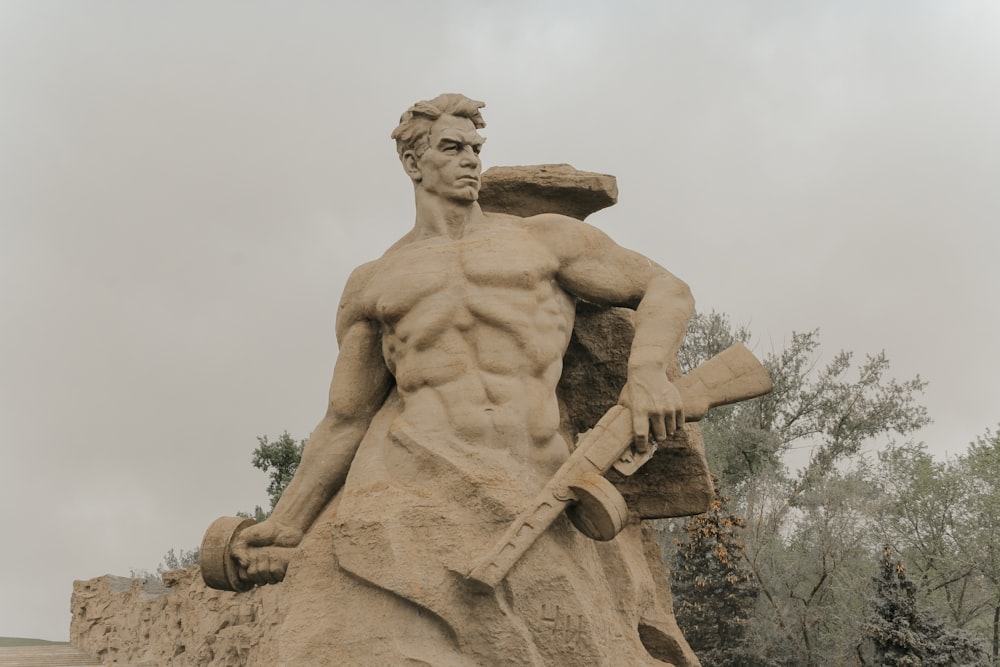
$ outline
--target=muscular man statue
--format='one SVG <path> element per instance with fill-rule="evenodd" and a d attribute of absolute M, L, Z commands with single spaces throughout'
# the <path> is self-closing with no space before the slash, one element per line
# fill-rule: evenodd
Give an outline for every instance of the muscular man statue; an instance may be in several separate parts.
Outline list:
<path fill-rule="evenodd" d="M 686 284 L 646 257 L 618 246 L 600 230 L 575 219 L 549 213 L 528 218 L 482 212 L 477 200 L 481 181 L 482 103 L 452 93 L 411 106 L 393 133 L 402 167 L 414 185 L 416 212 L 414 227 L 380 258 L 357 268 L 348 281 L 339 308 L 336 331 L 340 348 L 325 415 L 308 440 L 298 471 L 269 519 L 241 532 L 234 551 L 249 581 L 272 584 L 286 576 L 287 551 L 270 547 L 297 547 L 308 531 L 332 543 L 333 562 L 291 564 L 289 580 L 297 567 L 333 573 L 316 591 L 330 609 L 322 617 L 301 618 L 302 628 L 317 627 L 312 639 L 338 654 L 337 664 L 526 665 L 697 665 L 697 661 L 675 627 L 662 574 L 652 572 L 637 524 L 609 542 L 590 541 L 561 518 L 534 544 L 495 590 L 473 590 L 463 575 L 570 455 L 571 445 L 562 438 L 556 388 L 573 326 L 576 300 L 635 309 L 635 332 L 621 404 L 630 408 L 637 450 L 667 438 L 684 423 L 684 404 L 666 374 L 668 359 L 680 342 L 694 303 Z"/>

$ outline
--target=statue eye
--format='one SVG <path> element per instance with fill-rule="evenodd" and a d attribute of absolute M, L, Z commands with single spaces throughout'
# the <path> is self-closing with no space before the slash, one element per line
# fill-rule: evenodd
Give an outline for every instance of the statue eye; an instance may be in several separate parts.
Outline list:
<path fill-rule="evenodd" d="M 482 148 L 482 146 L 478 144 L 476 144 L 471 146 L 472 150 L 473 150 L 474 154 L 479 155 Z"/>

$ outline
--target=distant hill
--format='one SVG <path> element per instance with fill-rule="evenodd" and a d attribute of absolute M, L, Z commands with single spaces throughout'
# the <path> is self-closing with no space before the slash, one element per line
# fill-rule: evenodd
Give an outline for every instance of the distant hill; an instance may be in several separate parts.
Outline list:
<path fill-rule="evenodd" d="M 68 645 L 68 642 L 62 641 L 51 641 L 39 639 L 27 638 L 5 637 L 0 637 L 0 647 L 36 646 L 51 645 Z"/>

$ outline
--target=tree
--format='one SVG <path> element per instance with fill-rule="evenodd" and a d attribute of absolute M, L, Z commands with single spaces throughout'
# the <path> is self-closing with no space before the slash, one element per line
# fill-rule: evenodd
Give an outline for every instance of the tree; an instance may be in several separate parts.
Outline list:
<path fill-rule="evenodd" d="M 677 620 L 689 644 L 704 664 L 720 667 L 763 666 L 768 664 L 766 657 L 756 650 L 756 644 L 745 641 L 745 628 L 753 616 L 759 591 L 756 580 L 745 564 L 745 545 L 742 534 L 744 521 L 729 510 L 729 501 L 718 488 L 717 480 L 713 477 L 717 493 L 708 513 L 691 517 L 684 526 L 684 537 L 679 541 L 672 572 L 674 608 Z"/>
<path fill-rule="evenodd" d="M 925 408 L 916 401 L 926 384 L 918 376 L 902 383 L 889 376 L 890 364 L 884 351 L 867 357 L 855 368 L 853 352 L 839 351 L 824 367 L 819 367 L 819 331 L 793 332 L 787 345 L 781 350 L 764 355 L 763 361 L 775 386 L 769 395 L 710 411 L 701 424 L 711 468 L 718 474 L 723 487 L 737 492 L 745 481 L 765 472 L 787 475 L 785 456 L 794 449 L 808 448 L 812 451 L 806 466 L 799 470 L 790 488 L 795 497 L 844 460 L 857 454 L 865 443 L 892 434 L 907 435 L 930 422 Z M 725 315 L 713 312 L 707 315 L 696 313 L 691 320 L 679 356 L 683 370 L 689 370 L 735 342 L 751 342 L 747 327 L 734 327 Z"/>
<path fill-rule="evenodd" d="M 157 573 L 162 577 L 163 573 L 168 571 L 184 569 L 199 563 L 200 555 L 200 547 L 190 550 L 181 549 L 177 553 L 172 547 L 164 556 L 163 562 L 157 567 Z"/>
<path fill-rule="evenodd" d="M 965 529 L 961 535 L 963 545 L 967 548 L 963 562 L 972 565 L 972 570 L 984 580 L 988 607 L 992 613 L 992 657 L 994 666 L 1000 658 L 1000 434 L 987 429 L 984 435 L 978 436 L 960 462 L 967 494 L 965 500 Z"/>
<path fill-rule="evenodd" d="M 163 575 L 166 572 L 184 569 L 199 564 L 200 554 L 200 547 L 190 550 L 181 549 L 178 551 L 172 548 L 164 555 L 163 559 L 154 572 L 143 569 L 131 569 L 129 576 L 135 579 L 144 579 L 148 580 L 157 579 L 162 581 Z"/>
<path fill-rule="evenodd" d="M 761 605 L 748 632 L 771 655 L 790 665 L 848 665 L 856 660 L 859 628 L 863 613 L 872 561 L 870 507 L 876 494 L 868 466 L 860 460 L 847 470 L 836 470 L 799 496 L 796 507 L 788 511 L 789 480 L 761 478 L 754 481 L 747 500 L 748 545 L 747 562 L 761 589 Z"/>
<path fill-rule="evenodd" d="M 253 451 L 252 460 L 253 466 L 269 474 L 269 483 L 267 489 L 270 502 L 270 509 L 266 513 L 258 506 L 255 510 L 255 518 L 261 520 L 270 514 L 277 504 L 282 494 L 292 479 L 298 467 L 306 441 L 296 442 L 286 430 L 275 440 L 270 442 L 267 436 L 258 436 L 258 447 Z"/>
<path fill-rule="evenodd" d="M 864 634 L 873 644 L 876 664 L 888 667 L 921 667 L 942 666 L 961 667 L 984 666 L 989 664 L 985 651 L 980 640 L 969 632 L 949 628 L 930 611 L 917 605 L 917 587 L 907 576 L 902 563 L 891 558 L 891 549 L 885 546 L 882 556 L 880 573 L 875 579 L 876 592 L 869 615 L 863 627 Z"/>
<path fill-rule="evenodd" d="M 966 457 L 951 461 L 936 461 L 921 443 L 891 447 L 879 453 L 878 476 L 883 501 L 877 511 L 878 537 L 904 558 L 926 598 L 956 626 L 965 627 L 975 621 L 989 603 L 983 596 L 977 572 L 977 559 L 968 549 L 976 540 L 978 518 L 971 510 L 973 495 Z"/>
<path fill-rule="evenodd" d="M 706 448 L 710 467 L 718 477 L 724 489 L 737 489 L 746 478 L 765 471 L 773 472 L 782 468 L 780 459 L 782 444 L 767 418 L 760 412 L 765 403 L 760 398 L 738 404 L 715 408 L 699 423 L 705 442 L 713 445 Z M 750 345 L 751 334 L 745 326 L 734 327 L 726 315 L 713 311 L 707 315 L 696 311 L 690 320 L 684 341 L 678 352 L 679 361 L 683 372 L 689 371 L 737 342 Z"/>
<path fill-rule="evenodd" d="M 785 348 L 763 356 L 775 388 L 769 395 L 710 412 L 701 424 L 710 466 L 719 475 L 721 487 L 733 496 L 734 511 L 747 519 L 745 562 L 760 587 L 760 608 L 746 632 L 767 647 L 768 655 L 780 662 L 809 665 L 845 664 L 857 650 L 857 638 L 864 605 L 867 563 L 871 563 L 877 549 L 872 543 L 871 505 L 876 489 L 860 454 L 867 444 L 909 434 L 930 421 L 917 399 L 925 384 L 918 377 L 902 383 L 892 378 L 886 353 L 870 355 L 855 366 L 853 353 L 841 351 L 821 366 L 818 331 L 792 334 Z M 735 341 L 750 341 L 746 327 L 733 328 L 725 316 L 714 313 L 693 317 L 680 361 L 687 369 Z M 805 451 L 809 452 L 801 467 L 793 473 L 787 461 Z"/>
<path fill-rule="evenodd" d="M 907 560 L 927 604 L 932 606 L 956 627 L 971 630 L 991 638 L 993 664 L 997 664 L 1000 652 L 1000 436 L 988 429 L 957 460 L 935 461 L 922 445 L 894 447 L 880 454 L 880 478 L 883 484 L 885 501 L 879 515 L 880 536 Z"/>
<path fill-rule="evenodd" d="M 271 442 L 267 436 L 258 436 L 258 446 L 253 451 L 251 461 L 253 466 L 269 474 L 269 483 L 267 489 L 271 508 L 266 512 L 260 505 L 256 506 L 253 513 L 237 512 L 237 516 L 252 518 L 259 522 L 265 520 L 272 511 L 297 470 L 306 440 L 296 442 L 286 430 L 275 440 Z M 144 569 L 130 569 L 131 578 L 154 579 L 162 579 L 163 572 L 190 567 L 199 563 L 200 555 L 200 548 L 189 550 L 181 549 L 176 552 L 172 547 L 166 554 L 154 573 Z"/>

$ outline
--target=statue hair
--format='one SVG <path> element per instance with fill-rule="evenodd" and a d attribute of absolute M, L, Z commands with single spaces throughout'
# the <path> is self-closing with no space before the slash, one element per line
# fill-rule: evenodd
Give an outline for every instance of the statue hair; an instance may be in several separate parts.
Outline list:
<path fill-rule="evenodd" d="M 406 151 L 413 150 L 420 156 L 428 145 L 428 137 L 431 125 L 444 114 L 470 119 L 477 129 L 485 128 L 486 124 L 478 110 L 484 107 L 485 103 L 473 100 L 461 94 L 446 93 L 429 100 L 417 102 L 401 115 L 399 124 L 391 134 L 391 138 L 396 141 L 397 153 L 401 159 Z"/>

